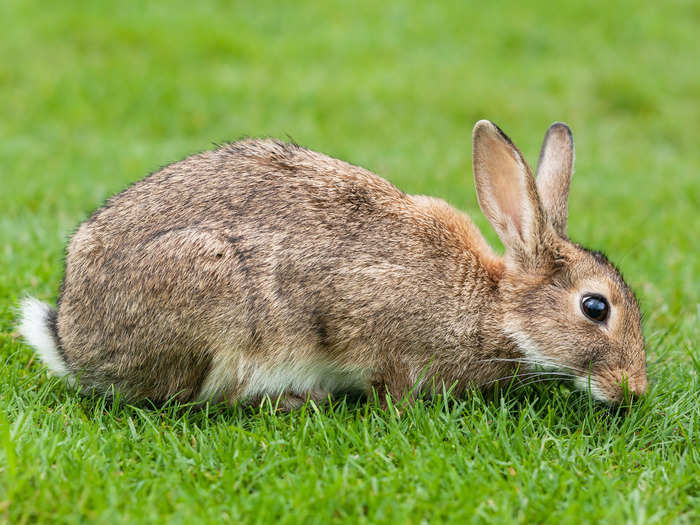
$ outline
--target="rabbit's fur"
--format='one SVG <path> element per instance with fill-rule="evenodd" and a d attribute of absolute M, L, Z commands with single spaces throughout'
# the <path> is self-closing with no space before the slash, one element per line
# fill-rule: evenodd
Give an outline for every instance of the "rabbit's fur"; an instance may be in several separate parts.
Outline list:
<path fill-rule="evenodd" d="M 459 393 L 470 387 L 482 387 L 540 365 L 573 375 L 577 384 L 601 400 L 620 401 L 623 383 L 637 395 L 646 389 L 644 346 L 637 303 L 618 271 L 602 256 L 572 243 L 566 236 L 567 198 L 573 166 L 573 143 L 567 126 L 555 123 L 545 136 L 536 181 L 519 151 L 494 124 L 481 120 L 474 129 L 474 170 L 479 204 L 506 247 L 506 257 L 497 257 L 468 217 L 437 198 L 408 195 L 369 171 L 292 144 L 268 140 L 243 140 L 172 164 L 127 188 L 100 208 L 74 233 L 67 251 L 65 275 L 56 311 L 31 298 L 25 300 L 21 331 L 53 371 L 96 391 L 116 390 L 129 399 L 253 401 L 265 396 L 279 397 L 283 406 L 293 406 L 308 396 L 317 399 L 348 390 L 387 392 L 397 398 L 444 385 Z M 593 322 L 581 313 L 580 300 L 584 293 L 598 293 L 610 301 L 610 316 L 604 324 Z"/>

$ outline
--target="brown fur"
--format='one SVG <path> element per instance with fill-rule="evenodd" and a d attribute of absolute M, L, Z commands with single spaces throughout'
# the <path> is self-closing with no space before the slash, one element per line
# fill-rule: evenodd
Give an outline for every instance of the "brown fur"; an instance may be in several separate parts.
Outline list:
<path fill-rule="evenodd" d="M 569 189 L 560 184 L 546 194 L 557 202 L 555 213 L 542 210 L 534 178 L 517 148 L 493 124 L 481 122 L 475 129 L 475 173 L 480 204 L 506 245 L 506 258 L 497 257 L 469 218 L 439 199 L 407 195 L 369 171 L 300 147 L 271 140 L 246 140 L 193 156 L 166 167 L 113 197 L 77 230 L 69 245 L 57 321 L 58 341 L 71 374 L 85 387 L 105 391 L 113 386 L 129 398 L 196 400 L 213 369 L 226 373 L 228 364 L 266 369 L 318 362 L 332 370 L 361 370 L 367 379 L 363 389 L 373 386 L 399 398 L 417 384 L 417 392 L 431 385 L 455 385 L 457 394 L 472 386 L 485 386 L 512 374 L 523 356 L 522 337 L 565 367 L 593 367 L 606 382 L 611 399 L 616 398 L 623 372 L 640 378 L 645 365 L 637 304 L 616 270 L 605 260 L 578 247 L 561 235 L 561 191 Z M 607 283 L 617 315 L 615 329 L 601 330 L 568 303 L 585 279 Z M 232 401 L 243 398 L 253 378 L 240 373 L 218 397 Z M 284 402 L 294 405 L 307 395 L 323 398 L 325 390 L 298 391 L 290 387 Z M 544 217 L 557 217 L 554 226 Z"/>

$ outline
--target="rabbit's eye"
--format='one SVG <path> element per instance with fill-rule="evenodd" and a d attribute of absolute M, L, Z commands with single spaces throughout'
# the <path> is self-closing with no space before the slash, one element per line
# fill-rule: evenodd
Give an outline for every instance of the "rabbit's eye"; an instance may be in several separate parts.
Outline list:
<path fill-rule="evenodd" d="M 588 295 L 583 297 L 581 304 L 581 308 L 583 312 L 587 317 L 596 322 L 604 322 L 607 318 L 609 311 L 609 306 L 607 300 L 603 297 L 599 295 Z"/>

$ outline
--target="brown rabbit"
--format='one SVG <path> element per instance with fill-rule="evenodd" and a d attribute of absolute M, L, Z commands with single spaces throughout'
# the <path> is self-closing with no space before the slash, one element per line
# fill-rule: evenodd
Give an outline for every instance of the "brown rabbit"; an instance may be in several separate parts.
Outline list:
<path fill-rule="evenodd" d="M 75 232 L 67 250 L 65 276 L 56 311 L 31 297 L 23 302 L 21 332 L 52 371 L 93 391 L 118 391 L 128 399 L 253 401 L 269 395 L 288 407 L 348 390 L 387 392 L 396 398 L 445 385 L 458 394 L 470 387 L 484 387 L 523 370 L 552 369 L 602 401 L 619 402 L 625 388 L 637 395 L 646 390 L 645 352 L 637 301 L 620 274 L 601 253 L 586 250 L 566 237 L 567 202 L 575 152 L 569 127 L 555 122 L 546 133 L 535 179 L 518 149 L 494 123 L 480 120 L 473 130 L 473 164 L 479 205 L 507 249 L 503 259 L 495 254 L 468 217 L 437 198 L 408 195 L 369 171 L 295 145 L 269 140 L 244 140 L 193 156 L 161 169 L 112 198 Z"/>

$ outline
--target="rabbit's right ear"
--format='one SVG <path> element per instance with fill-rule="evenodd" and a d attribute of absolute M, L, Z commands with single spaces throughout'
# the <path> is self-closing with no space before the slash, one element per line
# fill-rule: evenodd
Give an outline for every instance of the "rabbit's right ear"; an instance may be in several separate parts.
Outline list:
<path fill-rule="evenodd" d="M 571 180 L 574 168 L 574 145 L 571 130 L 565 123 L 556 122 L 548 128 L 544 138 L 537 166 L 536 184 L 541 201 L 549 221 L 560 236 L 567 237 L 568 205 L 568 199 Z"/>
<path fill-rule="evenodd" d="M 512 142 L 494 123 L 483 119 L 475 125 L 473 132 L 473 166 L 478 202 L 483 212 L 495 230 L 505 247 L 507 258 L 521 265 L 528 266 L 528 262 L 535 262 L 545 224 L 534 178 L 521 153 Z"/>

